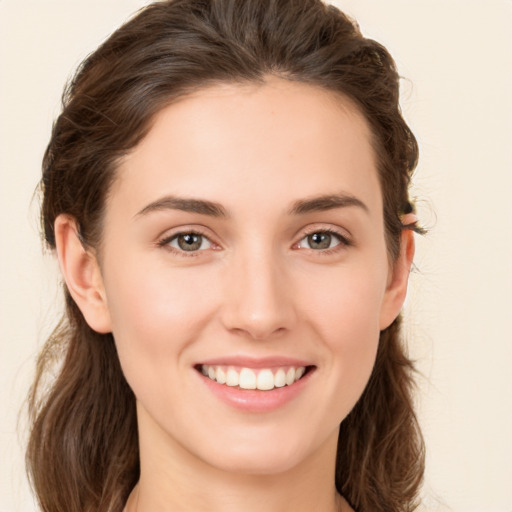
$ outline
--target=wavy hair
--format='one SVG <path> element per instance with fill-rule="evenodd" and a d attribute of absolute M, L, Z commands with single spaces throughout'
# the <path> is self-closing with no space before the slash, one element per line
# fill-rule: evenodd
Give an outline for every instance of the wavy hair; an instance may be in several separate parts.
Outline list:
<path fill-rule="evenodd" d="M 399 104 L 399 80 L 394 61 L 382 45 L 362 35 L 357 25 L 339 10 L 318 0 L 167 0 L 154 3 L 140 11 L 85 60 L 64 92 L 62 112 L 55 123 L 43 162 L 41 223 L 47 245 L 55 249 L 54 221 L 62 212 L 75 218 L 84 247 L 99 248 L 106 197 L 115 178 L 117 161 L 145 137 L 157 112 L 187 94 L 217 83 L 263 83 L 269 75 L 313 85 L 349 98 L 364 115 L 371 129 L 383 198 L 386 239 L 390 258 L 396 258 L 400 249 L 401 215 L 413 211 L 408 195 L 409 181 L 418 159 L 417 141 L 401 115 Z M 65 287 L 66 313 L 41 352 L 29 398 L 31 430 L 26 458 L 29 476 L 43 512 L 121 512 L 140 474 L 135 398 L 122 373 L 112 335 L 95 333 L 88 325 Z M 375 367 L 363 395 L 340 427 L 336 472 L 336 487 L 358 512 L 407 512 L 415 509 L 424 467 L 424 446 L 412 404 L 414 370 L 400 338 L 399 318 L 381 334 Z"/>

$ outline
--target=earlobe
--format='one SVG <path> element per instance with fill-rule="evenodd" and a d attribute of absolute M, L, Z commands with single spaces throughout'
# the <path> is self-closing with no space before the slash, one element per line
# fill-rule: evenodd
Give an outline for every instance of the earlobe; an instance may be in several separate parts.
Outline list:
<path fill-rule="evenodd" d="M 94 330 L 101 333 L 111 332 L 111 322 L 100 268 L 95 254 L 84 247 L 79 237 L 77 225 L 75 219 L 70 216 L 61 214 L 57 218 L 55 222 L 55 235 L 57 252 L 60 268 L 71 296 L 77 304 L 89 326 Z"/>
<path fill-rule="evenodd" d="M 380 321 L 380 330 L 387 329 L 398 316 L 406 298 L 409 275 L 415 251 L 414 234 L 412 230 L 403 228 L 401 236 L 401 244 L 399 258 L 394 262 L 392 273 L 386 289 L 385 295 L 381 310 Z"/>

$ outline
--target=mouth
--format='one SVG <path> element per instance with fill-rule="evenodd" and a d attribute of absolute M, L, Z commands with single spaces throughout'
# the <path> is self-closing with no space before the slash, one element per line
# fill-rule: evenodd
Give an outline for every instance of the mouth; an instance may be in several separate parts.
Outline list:
<path fill-rule="evenodd" d="M 268 391 L 292 385 L 303 378 L 314 370 L 316 366 L 284 366 L 268 368 L 254 368 L 207 364 L 196 365 L 195 369 L 203 375 L 218 384 L 232 388 L 243 390 L 251 390 Z"/>

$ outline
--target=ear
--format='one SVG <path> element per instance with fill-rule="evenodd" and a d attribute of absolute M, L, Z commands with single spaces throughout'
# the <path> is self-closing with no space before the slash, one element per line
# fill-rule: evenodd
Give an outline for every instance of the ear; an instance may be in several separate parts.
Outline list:
<path fill-rule="evenodd" d="M 380 319 L 380 330 L 386 329 L 398 316 L 405 300 L 407 292 L 408 281 L 415 250 L 414 238 L 414 234 L 411 229 L 403 228 L 401 236 L 401 244 L 399 256 L 393 265 L 388 282 L 381 310 Z M 402 219 L 407 221 L 402 224 L 407 225 L 409 219 Z"/>
<path fill-rule="evenodd" d="M 54 228 L 57 252 L 60 268 L 71 296 L 81 311 L 88 325 L 94 330 L 100 333 L 111 332 L 111 323 L 102 276 L 96 256 L 92 251 L 85 248 L 79 238 L 77 224 L 73 217 L 61 214 L 56 219 Z"/>

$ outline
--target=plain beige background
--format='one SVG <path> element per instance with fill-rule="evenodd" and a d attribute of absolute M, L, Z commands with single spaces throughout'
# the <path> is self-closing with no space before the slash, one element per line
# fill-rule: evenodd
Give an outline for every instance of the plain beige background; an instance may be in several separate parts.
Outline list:
<path fill-rule="evenodd" d="M 512 313 L 512 4 L 511 0 L 340 0 L 335 3 L 359 20 L 364 33 L 384 43 L 396 58 L 403 80 L 402 110 L 420 141 L 421 159 L 414 184 L 421 220 L 432 232 L 418 243 L 417 266 L 407 304 L 407 328 L 412 352 L 422 373 L 418 403 L 428 451 L 424 509 L 429 511 L 478 512 L 512 512 L 512 337 L 509 330 Z M 59 104 L 63 84 L 78 63 L 135 10 L 148 2 L 135 0 L 0 0 L 0 237 L 2 245 L 0 271 L 0 400 L 0 512 L 32 512 L 36 509 L 26 483 L 23 468 L 24 417 L 17 418 L 33 372 L 34 356 L 56 319 L 59 306 L 56 267 L 50 256 L 42 257 L 38 231 L 37 202 L 31 199 L 40 174 L 40 162 Z"/>

